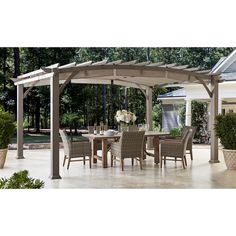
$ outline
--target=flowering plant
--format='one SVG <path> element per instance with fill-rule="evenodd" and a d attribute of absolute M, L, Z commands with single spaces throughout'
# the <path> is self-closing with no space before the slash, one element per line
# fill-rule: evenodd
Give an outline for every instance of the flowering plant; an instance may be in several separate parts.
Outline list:
<path fill-rule="evenodd" d="M 129 112 L 125 110 L 119 110 L 116 112 L 116 116 L 115 117 L 117 122 L 120 123 L 124 123 L 128 124 L 133 123 L 135 122 L 137 118 L 135 114 L 131 112 Z"/>

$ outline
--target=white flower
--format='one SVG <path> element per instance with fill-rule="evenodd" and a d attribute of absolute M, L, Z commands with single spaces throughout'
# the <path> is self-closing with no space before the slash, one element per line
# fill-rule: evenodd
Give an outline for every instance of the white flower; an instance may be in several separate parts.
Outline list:
<path fill-rule="evenodd" d="M 124 122 L 128 124 L 132 122 L 135 122 L 137 118 L 134 113 L 126 111 L 127 110 L 118 110 L 116 113 L 116 117 L 115 115 L 116 120 L 119 124 L 119 122 Z"/>

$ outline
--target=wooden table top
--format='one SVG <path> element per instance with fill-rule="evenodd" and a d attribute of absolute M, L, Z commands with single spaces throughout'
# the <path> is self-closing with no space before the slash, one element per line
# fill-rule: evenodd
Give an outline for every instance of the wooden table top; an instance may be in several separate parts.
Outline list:
<path fill-rule="evenodd" d="M 98 140 L 107 139 L 112 139 L 119 138 L 121 137 L 121 133 L 118 133 L 112 136 L 97 134 L 98 135 L 92 134 L 82 134 L 82 136 L 89 138 Z M 145 133 L 145 137 L 163 136 L 170 134 L 168 132 L 164 132 L 150 131 L 146 131 Z"/>

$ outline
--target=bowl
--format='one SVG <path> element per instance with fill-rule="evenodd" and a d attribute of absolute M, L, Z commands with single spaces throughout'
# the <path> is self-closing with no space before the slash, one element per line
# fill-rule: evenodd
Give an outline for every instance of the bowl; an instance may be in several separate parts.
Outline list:
<path fill-rule="evenodd" d="M 113 136 L 114 135 L 114 131 L 112 130 L 108 130 L 104 132 L 104 135 L 107 136 Z"/>

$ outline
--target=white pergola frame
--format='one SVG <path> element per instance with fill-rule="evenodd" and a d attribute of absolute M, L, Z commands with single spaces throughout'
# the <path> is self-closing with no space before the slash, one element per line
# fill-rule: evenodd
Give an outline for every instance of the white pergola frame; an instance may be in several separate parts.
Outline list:
<path fill-rule="evenodd" d="M 167 84 L 180 84 L 188 82 L 193 83 L 199 83 L 203 85 L 209 95 L 211 102 L 211 118 L 212 122 L 211 143 L 211 149 L 210 162 L 213 163 L 219 162 L 218 157 L 218 140 L 215 136 L 215 132 L 213 128 L 215 117 L 218 113 L 218 91 L 219 73 L 206 70 L 202 71 L 198 68 L 188 68 L 188 65 L 164 64 L 163 62 L 151 63 L 147 61 L 139 63 L 135 61 L 123 62 L 120 60 L 111 62 L 103 61 L 93 63 L 92 61 L 85 62 L 80 64 L 72 63 L 66 65 L 60 66 L 56 64 L 28 73 L 21 75 L 16 78 L 12 79 L 17 87 L 17 158 L 20 159 L 24 158 L 23 151 L 23 100 L 34 86 L 41 86 L 50 85 L 50 105 L 51 112 L 50 116 L 51 128 L 51 161 L 50 176 L 53 180 L 61 178 L 59 169 L 59 137 L 58 133 L 59 129 L 59 98 L 60 94 L 68 83 L 89 84 L 111 84 L 112 80 L 114 85 L 137 88 L 142 90 L 146 99 L 146 119 L 150 130 L 152 130 L 152 91 L 154 86 L 163 86 Z M 28 89 L 24 92 L 24 88 Z"/>

